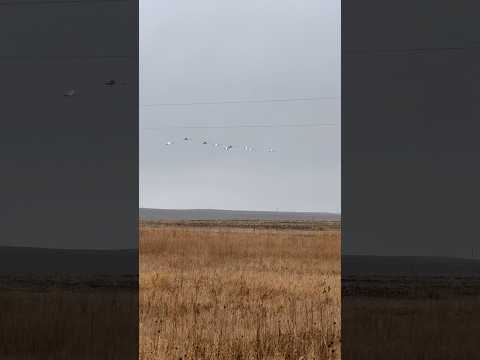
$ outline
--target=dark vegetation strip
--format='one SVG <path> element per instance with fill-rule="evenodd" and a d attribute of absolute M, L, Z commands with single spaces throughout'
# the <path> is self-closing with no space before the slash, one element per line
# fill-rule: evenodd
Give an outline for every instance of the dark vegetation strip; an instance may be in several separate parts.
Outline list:
<path fill-rule="evenodd" d="M 160 226 L 196 227 L 202 227 L 206 228 L 211 227 L 239 228 L 243 229 L 260 230 L 301 230 L 324 231 L 340 230 L 340 221 L 331 220 L 317 221 L 299 221 L 257 220 L 251 221 L 253 220 L 142 220 L 141 218 L 140 223 L 145 226 L 153 227 Z"/>

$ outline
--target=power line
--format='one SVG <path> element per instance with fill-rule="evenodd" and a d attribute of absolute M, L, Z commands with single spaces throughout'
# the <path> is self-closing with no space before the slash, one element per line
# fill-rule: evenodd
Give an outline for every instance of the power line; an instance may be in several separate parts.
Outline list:
<path fill-rule="evenodd" d="M 306 102 L 326 100 L 335 100 L 340 99 L 340 96 L 333 96 L 329 97 L 314 97 L 292 98 L 263 99 L 230 100 L 217 101 L 203 102 L 190 102 L 168 103 L 163 103 L 147 104 L 141 106 L 143 107 L 153 107 L 176 106 L 186 106 L 209 105 L 239 104 L 267 103 L 276 103 L 299 102 Z"/>
<path fill-rule="evenodd" d="M 163 125 L 152 127 L 141 128 L 141 130 L 148 131 L 159 131 L 165 128 L 193 129 L 200 129 L 207 128 L 205 129 L 226 128 L 274 128 L 278 127 L 289 128 L 295 128 L 318 127 L 331 127 L 338 126 L 338 124 L 332 123 L 303 123 L 299 124 L 251 124 L 229 125 Z"/>

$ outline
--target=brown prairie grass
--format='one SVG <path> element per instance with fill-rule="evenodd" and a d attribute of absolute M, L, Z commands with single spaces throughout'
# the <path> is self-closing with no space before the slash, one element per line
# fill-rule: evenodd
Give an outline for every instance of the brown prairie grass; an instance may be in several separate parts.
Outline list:
<path fill-rule="evenodd" d="M 263 230 L 254 232 L 226 229 L 206 231 L 171 226 L 142 227 L 140 231 L 140 360 L 163 359 L 296 359 L 340 359 L 340 231 L 315 231 Z"/>

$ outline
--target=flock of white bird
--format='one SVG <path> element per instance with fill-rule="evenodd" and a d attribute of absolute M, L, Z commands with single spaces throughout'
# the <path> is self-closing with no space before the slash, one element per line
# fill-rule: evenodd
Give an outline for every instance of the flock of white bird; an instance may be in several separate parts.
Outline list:
<path fill-rule="evenodd" d="M 206 140 L 201 140 L 199 143 L 206 146 L 210 145 L 216 148 L 225 150 L 226 151 L 231 151 L 235 149 L 239 149 L 243 151 L 250 152 L 258 151 L 257 149 L 253 147 L 248 145 L 240 146 L 235 146 L 230 144 L 212 143 Z M 182 142 L 181 140 L 177 143 L 173 141 L 168 141 L 164 144 L 167 146 L 172 146 L 179 143 L 184 143 L 193 142 L 193 139 L 189 137 L 184 137 Z M 272 148 L 268 148 L 267 147 L 266 152 L 275 152 L 277 151 Z"/>

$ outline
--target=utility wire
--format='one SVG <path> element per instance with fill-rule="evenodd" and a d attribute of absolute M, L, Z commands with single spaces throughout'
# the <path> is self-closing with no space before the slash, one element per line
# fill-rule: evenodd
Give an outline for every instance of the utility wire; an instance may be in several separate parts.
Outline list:
<path fill-rule="evenodd" d="M 149 127 L 141 128 L 141 130 L 146 131 L 160 131 L 164 128 L 194 129 L 199 129 L 232 128 L 232 129 L 237 128 L 295 128 L 318 127 L 333 127 L 339 125 L 334 123 L 304 123 L 302 124 L 252 124 L 230 125 L 161 125 L 154 127 Z"/>
<path fill-rule="evenodd" d="M 333 96 L 331 97 L 314 97 L 292 98 L 263 99 L 257 100 L 253 99 L 249 100 L 226 100 L 222 101 L 200 102 L 189 102 L 167 103 L 163 103 L 147 104 L 141 106 L 143 107 L 154 107 L 177 106 L 185 106 L 208 105 L 212 105 L 235 104 L 243 104 L 266 103 L 278 103 L 301 102 L 305 102 L 325 100 L 335 100 L 340 99 L 340 96 Z"/>

